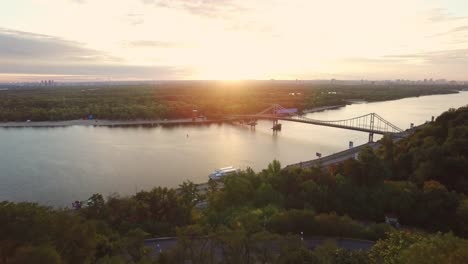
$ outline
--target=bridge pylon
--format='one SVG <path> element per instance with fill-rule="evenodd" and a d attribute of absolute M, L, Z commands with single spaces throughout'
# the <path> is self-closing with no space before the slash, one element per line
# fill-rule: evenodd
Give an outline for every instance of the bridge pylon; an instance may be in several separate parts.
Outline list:
<path fill-rule="evenodd" d="M 373 131 L 374 129 L 374 123 L 375 113 L 371 113 L 370 116 L 370 130 Z M 373 137 L 374 133 L 372 132 L 370 132 L 369 135 L 369 142 L 373 142 Z"/>
<path fill-rule="evenodd" d="M 273 121 L 273 129 L 280 130 L 281 126 L 278 120 L 297 122 L 323 126 L 325 126 L 346 129 L 369 133 L 369 142 L 373 142 L 373 138 L 374 134 L 385 135 L 398 135 L 404 131 L 375 113 L 372 113 L 347 119 L 335 120 L 318 120 L 296 115 L 293 116 L 287 109 L 278 104 L 274 104 L 266 109 L 256 114 L 244 115 L 237 115 L 233 117 L 236 118 L 265 119 Z"/>

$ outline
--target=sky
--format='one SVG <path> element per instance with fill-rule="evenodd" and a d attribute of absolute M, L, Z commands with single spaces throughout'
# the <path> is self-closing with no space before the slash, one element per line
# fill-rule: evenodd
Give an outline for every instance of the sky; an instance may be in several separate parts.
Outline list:
<path fill-rule="evenodd" d="M 222 80 L 265 79 L 406 79 L 443 78 L 451 80 L 468 80 L 468 1 L 464 0 L 226 0 L 0 0 L 0 81 L 20 81 L 48 79 L 61 80 L 173 80 L 211 79 Z"/>

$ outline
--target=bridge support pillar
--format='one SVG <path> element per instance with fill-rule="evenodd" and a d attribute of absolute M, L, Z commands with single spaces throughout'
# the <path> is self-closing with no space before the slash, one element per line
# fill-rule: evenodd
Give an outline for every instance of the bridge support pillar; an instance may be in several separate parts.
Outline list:
<path fill-rule="evenodd" d="M 282 125 L 277 121 L 279 120 L 275 119 L 273 121 L 273 128 L 272 126 L 273 131 L 280 131 L 282 127 Z"/>
<path fill-rule="evenodd" d="M 369 133 L 369 142 L 373 142 L 373 137 L 374 133 Z"/>
<path fill-rule="evenodd" d="M 253 119 L 251 119 L 247 124 L 249 125 L 251 129 L 255 129 L 255 128 L 257 124 L 257 120 Z"/>

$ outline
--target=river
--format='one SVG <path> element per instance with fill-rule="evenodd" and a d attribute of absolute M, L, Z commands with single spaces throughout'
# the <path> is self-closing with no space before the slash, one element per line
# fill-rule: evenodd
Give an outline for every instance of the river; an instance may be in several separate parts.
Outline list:
<path fill-rule="evenodd" d="M 124 195 L 132 194 L 139 190 L 148 190 L 155 186 L 176 187 L 186 179 L 197 183 L 206 181 L 208 174 L 216 168 L 232 165 L 241 168 L 251 167 L 257 171 L 266 167 L 273 159 L 277 159 L 284 165 L 314 159 L 316 152 L 328 155 L 347 148 L 350 140 L 356 145 L 366 143 L 368 134 L 360 132 L 291 122 L 282 122 L 283 126 L 281 133 L 273 134 L 270 121 L 260 121 L 254 131 L 247 127 L 228 124 L 217 124 L 198 126 L 180 126 L 145 128 L 141 127 L 128 127 L 122 128 L 78 126 L 47 128 L 0 128 L 0 200 L 21 201 L 31 201 L 54 206 L 68 206 L 73 200 L 84 200 L 94 193 L 100 193 L 106 196 L 115 192 Z M 436 95 L 381 102 L 356 104 L 333 110 L 307 114 L 309 118 L 324 120 L 334 120 L 345 119 L 374 112 L 403 129 L 409 128 L 410 123 L 420 124 L 442 113 L 450 108 L 468 105 L 468 92 L 462 92 L 458 94 Z"/>

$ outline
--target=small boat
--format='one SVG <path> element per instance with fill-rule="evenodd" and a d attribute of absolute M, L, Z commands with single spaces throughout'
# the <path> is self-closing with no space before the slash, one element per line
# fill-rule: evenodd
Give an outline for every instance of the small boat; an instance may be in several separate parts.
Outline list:
<path fill-rule="evenodd" d="M 209 178 L 213 180 L 217 180 L 222 178 L 228 175 L 237 174 L 239 171 L 240 170 L 232 166 L 229 166 L 227 167 L 217 169 L 210 174 L 209 177 Z"/>

